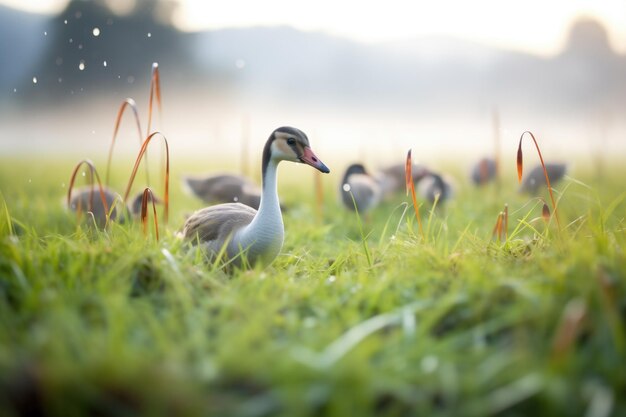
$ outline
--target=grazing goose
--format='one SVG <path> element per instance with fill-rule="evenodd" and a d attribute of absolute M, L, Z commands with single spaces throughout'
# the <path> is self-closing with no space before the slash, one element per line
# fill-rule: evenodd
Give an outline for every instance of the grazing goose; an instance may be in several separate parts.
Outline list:
<path fill-rule="evenodd" d="M 495 179 L 496 175 L 496 162 L 494 159 L 485 157 L 480 159 L 472 169 L 471 174 L 471 178 L 474 184 L 478 186 L 484 185 Z"/>
<path fill-rule="evenodd" d="M 434 203 L 437 195 L 439 195 L 438 203 L 442 203 L 452 198 L 454 191 L 453 181 L 449 178 L 433 172 L 431 172 L 418 183 L 417 190 L 418 194 L 423 198 L 431 202 L 429 203 Z"/>
<path fill-rule="evenodd" d="M 361 214 L 374 207 L 379 203 L 381 195 L 381 187 L 373 177 L 368 174 L 362 164 L 356 163 L 349 166 L 346 171 L 340 186 L 340 192 L 344 206 L 350 210 L 355 210 L 355 204 L 357 209 Z"/>
<path fill-rule="evenodd" d="M 69 209 L 73 211 L 79 211 L 79 207 L 82 212 L 91 212 L 98 226 L 103 228 L 106 223 L 106 216 L 107 212 L 104 208 L 98 187 L 93 187 L 88 186 L 73 190 L 69 205 Z M 124 221 L 125 214 L 119 208 L 117 203 L 123 200 L 119 194 L 107 187 L 103 187 L 103 192 L 111 221 L 119 220 Z M 136 217 L 140 214 L 143 191 L 133 198 L 127 207 L 132 217 Z M 155 203 L 161 202 L 156 196 Z"/>
<path fill-rule="evenodd" d="M 406 186 L 406 177 L 405 170 L 406 168 L 404 163 L 396 164 L 381 169 L 376 173 L 375 177 L 381 188 L 382 194 L 386 197 L 404 191 Z M 428 174 L 429 170 L 424 165 L 414 164 L 412 168 L 412 172 L 413 182 L 416 184 Z"/>
<path fill-rule="evenodd" d="M 529 171 L 524 179 L 520 188 L 520 192 L 524 192 L 533 195 L 537 194 L 541 187 L 545 185 L 545 175 L 542 166 L 539 164 Z M 545 165 L 552 187 L 558 181 L 563 178 L 567 170 L 567 165 L 563 163 L 546 163 Z"/>
<path fill-rule="evenodd" d="M 240 258 L 235 258 L 244 251 L 247 260 L 252 264 L 261 259 L 269 263 L 277 256 L 283 244 L 284 228 L 277 190 L 277 169 L 280 161 L 288 161 L 306 163 L 326 174 L 331 171 L 317 158 L 311 149 L 306 135 L 298 129 L 291 127 L 280 127 L 271 134 L 264 147 L 262 157 L 262 192 L 260 205 L 258 211 L 241 203 L 225 203 L 198 210 L 187 219 L 180 234 L 183 238 L 199 244 L 205 249 L 210 258 L 214 258 L 225 246 L 225 258 L 241 264 Z"/>
<path fill-rule="evenodd" d="M 250 180 L 242 176 L 224 173 L 212 175 L 205 177 L 186 177 L 182 180 L 192 194 L 201 199 L 207 203 L 220 203 L 239 202 L 258 210 L 261 197 L 261 189 Z"/>

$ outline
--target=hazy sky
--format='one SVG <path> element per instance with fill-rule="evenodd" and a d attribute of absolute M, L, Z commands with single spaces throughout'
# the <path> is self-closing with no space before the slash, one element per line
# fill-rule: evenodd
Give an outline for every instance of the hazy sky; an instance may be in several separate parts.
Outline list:
<path fill-rule="evenodd" d="M 608 30 L 613 46 L 620 51 L 626 53 L 626 0 L 388 0 L 384 1 L 358 0 L 227 0 L 220 1 L 202 0 L 177 0 L 181 5 L 175 22 L 179 28 L 189 31 L 237 26 L 286 24 L 305 30 L 323 31 L 363 41 L 380 41 L 427 35 L 450 35 L 498 46 L 543 54 L 552 54 L 560 49 L 572 20 L 583 15 L 595 17 L 604 23 Z M 3 4 L 39 12 L 54 12 L 63 8 L 68 0 L 0 0 Z M 133 0 L 107 0 L 113 3 L 127 3 Z"/>

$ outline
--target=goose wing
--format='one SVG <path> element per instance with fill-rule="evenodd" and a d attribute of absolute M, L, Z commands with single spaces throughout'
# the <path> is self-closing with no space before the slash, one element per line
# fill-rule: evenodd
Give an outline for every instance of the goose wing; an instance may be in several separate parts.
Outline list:
<path fill-rule="evenodd" d="M 238 203 L 228 203 L 207 207 L 199 210 L 194 213 L 186 220 L 181 233 L 182 237 L 186 239 L 198 239 L 202 242 L 216 242 L 220 248 L 234 232 L 247 225 L 252 221 L 257 211 L 248 206 Z"/>
<path fill-rule="evenodd" d="M 244 183 L 230 180 L 216 184 L 212 191 L 212 197 L 217 201 L 226 203 L 229 202 L 240 202 L 258 209 L 258 201 L 260 198 L 261 193 L 259 188 L 252 184 Z M 247 203 L 247 196 L 255 196 L 257 201 L 256 207 Z"/>

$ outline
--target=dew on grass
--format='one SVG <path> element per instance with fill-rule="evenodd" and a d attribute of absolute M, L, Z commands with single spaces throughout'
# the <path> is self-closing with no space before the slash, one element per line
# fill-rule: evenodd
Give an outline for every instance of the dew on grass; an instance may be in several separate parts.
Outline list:
<path fill-rule="evenodd" d="M 44 36 L 47 36 L 48 35 L 47 31 L 44 31 Z"/>
<path fill-rule="evenodd" d="M 349 192 L 351 190 L 351 186 L 347 183 L 343 184 L 343 187 L 342 187 L 345 192 Z"/>
<path fill-rule="evenodd" d="M 103 66 L 106 67 L 107 67 L 107 62 L 105 59 L 103 62 Z"/>
<path fill-rule="evenodd" d="M 327 279 L 326 281 L 328 285 L 329 284 L 330 284 L 336 281 L 336 276 L 334 275 L 330 275 Z"/>
<path fill-rule="evenodd" d="M 152 35 L 149 31 L 147 34 L 148 39 L 149 37 L 150 39 Z"/>
<path fill-rule="evenodd" d="M 99 28 L 97 27 L 95 27 L 92 32 L 93 34 L 93 36 L 98 37 L 100 34 L 101 33 Z"/>
<path fill-rule="evenodd" d="M 37 84 L 38 80 L 37 81 L 37 77 L 33 77 L 32 80 L 33 84 Z"/>
<path fill-rule="evenodd" d="M 66 25 L 67 25 L 68 22 L 66 18 L 64 21 L 65 26 Z"/>
<path fill-rule="evenodd" d="M 81 60 L 79 64 L 79 70 L 82 71 L 85 69 L 85 64 L 83 60 Z"/>

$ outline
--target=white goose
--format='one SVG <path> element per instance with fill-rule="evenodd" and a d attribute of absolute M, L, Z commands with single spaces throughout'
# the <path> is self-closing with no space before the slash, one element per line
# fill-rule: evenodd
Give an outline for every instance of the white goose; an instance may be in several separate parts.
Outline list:
<path fill-rule="evenodd" d="M 264 147 L 262 159 L 262 192 L 260 205 L 258 211 L 248 206 L 238 203 L 225 203 L 198 210 L 187 219 L 180 234 L 183 238 L 202 245 L 210 258 L 214 257 L 225 247 L 225 258 L 240 263 L 239 255 L 243 252 L 245 257 L 251 264 L 261 259 L 269 263 L 277 256 L 283 244 L 284 228 L 277 190 L 277 168 L 280 161 L 288 161 L 306 163 L 326 174 L 331 171 L 316 157 L 310 147 L 308 139 L 304 132 L 292 127 L 280 127 L 271 134 Z"/>
<path fill-rule="evenodd" d="M 363 165 L 359 163 L 354 163 L 347 168 L 340 186 L 340 192 L 343 204 L 347 209 L 364 213 L 377 206 L 380 201 L 382 192 L 380 186 L 374 178 L 368 173 Z"/>

